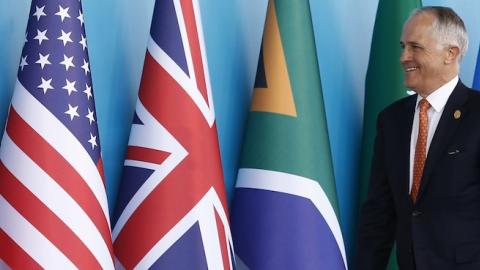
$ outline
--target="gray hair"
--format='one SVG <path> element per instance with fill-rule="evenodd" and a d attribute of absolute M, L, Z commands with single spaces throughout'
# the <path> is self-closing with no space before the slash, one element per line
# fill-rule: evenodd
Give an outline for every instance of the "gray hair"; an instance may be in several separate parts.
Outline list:
<path fill-rule="evenodd" d="M 436 36 L 438 41 L 444 45 L 449 45 L 458 46 L 460 50 L 460 56 L 459 60 L 461 60 L 466 53 L 468 46 L 468 37 L 465 25 L 463 21 L 454 10 L 448 7 L 434 6 L 429 6 L 416 9 L 410 15 L 409 19 L 415 16 L 420 15 L 432 15 L 436 18 L 432 26 L 433 32 Z"/>

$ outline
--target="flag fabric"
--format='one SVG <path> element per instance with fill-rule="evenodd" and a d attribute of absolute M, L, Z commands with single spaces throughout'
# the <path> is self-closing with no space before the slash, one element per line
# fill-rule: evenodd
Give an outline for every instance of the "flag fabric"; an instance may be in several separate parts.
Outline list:
<path fill-rule="evenodd" d="M 371 161 L 373 154 L 373 146 L 376 129 L 376 117 L 381 110 L 394 101 L 411 94 L 404 85 L 403 78 L 403 71 L 399 61 L 401 52 L 400 41 L 403 25 L 412 11 L 416 8 L 421 7 L 421 0 L 410 0 L 394 1 L 380 0 L 378 6 L 372 40 L 370 56 L 366 79 L 365 92 L 363 134 L 360 167 L 360 205 L 362 205 L 366 197 L 370 173 Z M 395 256 L 392 256 L 388 269 L 397 269 Z"/>
<path fill-rule="evenodd" d="M 232 207 L 232 233 L 234 238 L 237 267 L 249 269 L 347 269 L 344 245 L 338 219 L 339 215 L 326 120 L 309 4 L 307 0 L 292 1 L 286 0 L 277 0 L 269 2 L 261 52 L 251 106 L 249 114 L 236 187 Z"/>
<path fill-rule="evenodd" d="M 18 76 L 0 149 L 0 266 L 17 269 L 113 269 L 113 251 L 111 238 L 108 205 L 106 195 L 94 101 L 81 2 L 76 0 L 32 0 L 25 40 L 18 71 Z"/>
<path fill-rule="evenodd" d="M 479 48 L 479 53 L 477 57 L 477 60 L 475 72 L 473 82 L 473 86 L 471 86 L 475 89 L 480 90 L 480 50 Z"/>
<path fill-rule="evenodd" d="M 232 259 L 232 239 L 229 226 L 228 211 L 217 137 L 215 118 L 198 0 L 163 0 L 155 2 L 154 11 L 136 109 L 132 126 L 114 218 L 113 236 L 117 267 L 129 269 L 232 269 L 234 263 Z"/>

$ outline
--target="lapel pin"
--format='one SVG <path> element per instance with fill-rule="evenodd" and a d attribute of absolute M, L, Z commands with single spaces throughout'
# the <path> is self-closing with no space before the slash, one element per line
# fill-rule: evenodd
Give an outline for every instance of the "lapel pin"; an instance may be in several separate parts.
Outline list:
<path fill-rule="evenodd" d="M 455 110 L 454 114 L 454 118 L 458 120 L 461 116 L 461 111 L 459 110 Z"/>

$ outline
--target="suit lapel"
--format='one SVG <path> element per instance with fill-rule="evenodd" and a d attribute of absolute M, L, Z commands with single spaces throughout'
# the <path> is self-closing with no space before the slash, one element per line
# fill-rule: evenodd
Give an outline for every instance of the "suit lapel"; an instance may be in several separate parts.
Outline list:
<path fill-rule="evenodd" d="M 434 135 L 431 142 L 427 157 L 418 195 L 417 196 L 417 201 L 420 200 L 423 193 L 427 186 L 436 163 L 445 151 L 453 135 L 456 131 L 458 126 L 467 111 L 462 107 L 465 103 L 468 96 L 468 89 L 459 81 L 451 95 L 447 101 Z M 454 114 L 455 110 L 459 110 L 463 113 L 460 119 L 455 119 Z"/>
<path fill-rule="evenodd" d="M 410 158 L 410 149 L 411 135 L 415 111 L 416 99 L 416 95 L 410 97 L 410 100 L 406 103 L 406 107 L 403 112 L 407 111 L 407 117 L 403 114 L 397 118 L 398 122 L 397 123 L 399 128 L 398 131 L 399 133 L 397 153 L 398 155 L 399 169 L 398 173 L 401 184 L 401 194 L 404 194 L 406 199 L 411 202 L 409 194 L 410 182 L 409 184 Z"/>

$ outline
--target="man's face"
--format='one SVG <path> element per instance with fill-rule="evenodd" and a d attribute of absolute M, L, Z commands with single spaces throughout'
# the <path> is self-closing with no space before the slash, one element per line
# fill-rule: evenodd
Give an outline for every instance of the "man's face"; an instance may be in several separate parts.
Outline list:
<path fill-rule="evenodd" d="M 445 62 L 447 54 L 447 49 L 439 43 L 433 34 L 432 25 L 434 21 L 434 16 L 422 14 L 411 18 L 404 26 L 400 42 L 403 50 L 400 59 L 404 72 L 404 82 L 406 86 L 421 95 L 426 96 L 447 82 L 446 78 L 448 71 Z"/>

